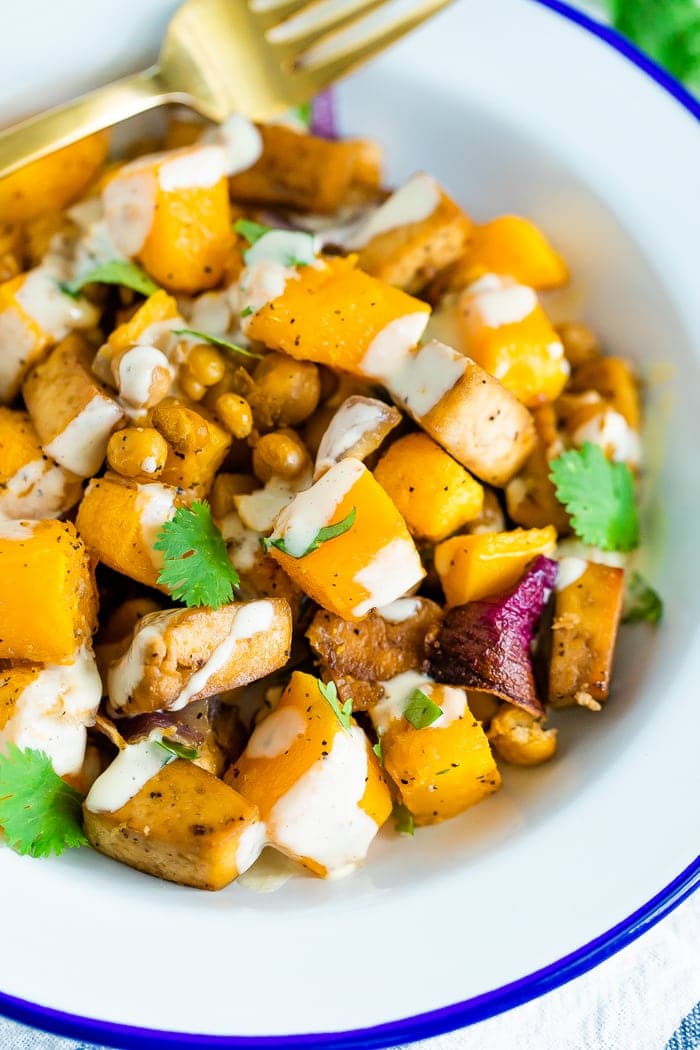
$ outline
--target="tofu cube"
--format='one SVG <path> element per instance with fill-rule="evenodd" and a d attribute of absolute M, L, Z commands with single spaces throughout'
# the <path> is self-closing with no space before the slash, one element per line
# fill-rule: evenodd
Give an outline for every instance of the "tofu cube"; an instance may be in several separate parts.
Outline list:
<path fill-rule="evenodd" d="M 139 484 L 108 473 L 99 479 L 93 479 L 88 485 L 79 507 L 76 523 L 80 535 L 99 560 L 113 569 L 141 583 L 168 592 L 156 582 L 164 561 L 163 553 L 153 549 L 158 533 L 163 524 L 174 516 L 177 507 L 185 504 L 176 489 L 156 482 Z"/>
<path fill-rule="evenodd" d="M 185 609 L 177 608 L 148 614 L 137 623 L 132 640 L 123 655 L 112 663 L 107 674 L 107 690 L 111 707 L 115 714 L 127 716 L 159 710 L 180 710 L 190 703 L 245 685 L 275 671 L 288 661 L 291 642 L 291 615 L 288 602 L 276 598 L 245 603 L 232 603 L 217 609 L 202 607 Z"/>
<path fill-rule="evenodd" d="M 347 620 L 359 621 L 372 609 L 390 603 L 414 587 L 425 575 L 418 553 L 403 519 L 387 494 L 360 461 L 348 457 L 333 467 L 308 489 L 296 495 L 277 517 L 272 534 L 270 552 L 295 583 L 318 604 Z M 352 524 L 341 534 L 323 541 L 322 531 L 353 515 Z M 318 542 L 316 550 L 308 549 Z"/>
<path fill-rule="evenodd" d="M 107 183 L 102 194 L 108 231 L 117 248 L 127 256 L 138 259 L 158 284 L 170 291 L 192 293 L 213 287 L 221 280 L 229 253 L 234 242 L 226 174 L 226 155 L 222 146 L 201 144 L 166 153 L 142 157 L 122 167 Z"/>
<path fill-rule="evenodd" d="M 582 706 L 598 711 L 608 698 L 618 629 L 624 596 L 624 569 L 567 557 L 560 560 L 554 615 L 552 649 L 549 676 L 549 702 L 554 707 Z"/>
<path fill-rule="evenodd" d="M 243 754 L 224 778 L 258 809 L 267 829 L 269 843 L 322 877 L 338 877 L 348 873 L 365 859 L 369 846 L 393 808 L 387 784 L 363 730 L 353 723 L 345 730 L 321 692 L 318 678 L 295 671 L 275 710 L 254 731 Z"/>
<path fill-rule="evenodd" d="M 430 678 L 414 672 L 407 672 L 383 684 L 385 696 L 370 710 L 372 720 L 379 737 L 384 768 L 391 778 L 402 802 L 420 825 L 437 823 L 458 815 L 496 791 L 501 786 L 501 778 L 482 725 L 470 712 L 465 689 L 435 683 Z M 430 710 L 424 721 L 435 718 L 430 724 L 422 725 L 421 712 Z M 439 715 L 432 706 L 439 708 Z"/>
<path fill-rule="evenodd" d="M 363 378 L 383 380 L 395 363 L 399 363 L 417 343 L 427 323 L 430 310 L 428 305 L 358 270 L 355 258 L 325 258 L 321 266 L 307 266 L 297 270 L 284 283 L 282 292 L 249 316 L 246 332 L 249 337 L 295 358 L 323 364 Z M 245 308 L 247 289 L 252 298 L 255 267 L 246 270 L 241 282 L 242 302 Z"/>
<path fill-rule="evenodd" d="M 26 412 L 0 407 L 0 517 L 14 519 L 45 519 L 60 517 L 80 499 L 82 492 L 81 480 L 50 459 L 42 450 L 38 436 L 30 418 Z"/>
<path fill-rule="evenodd" d="M 555 400 L 562 391 L 569 377 L 570 367 L 564 355 L 563 345 L 541 306 L 533 290 L 510 279 L 488 274 L 470 286 L 460 297 L 458 309 L 465 352 L 490 374 L 494 376 L 526 406 L 533 407 L 543 402 Z"/>
<path fill-rule="evenodd" d="M 482 513 L 484 493 L 483 486 L 426 434 L 411 434 L 397 440 L 381 458 L 374 471 L 375 478 L 388 494 L 405 520 L 410 532 L 415 538 L 439 542 Z"/>
<path fill-rule="evenodd" d="M 435 565 L 449 606 L 457 606 L 502 594 L 514 587 L 523 575 L 529 563 L 540 555 L 552 555 L 558 536 L 553 525 L 540 529 L 518 529 L 504 532 L 457 536 L 446 540 L 435 548 Z"/>
<path fill-rule="evenodd" d="M 83 807 L 85 833 L 93 847 L 108 856 L 148 874 L 180 884 L 208 890 L 221 890 L 254 862 L 265 844 L 265 829 L 258 819 L 257 809 L 214 775 L 189 761 L 179 758 L 158 769 L 132 797 L 112 811 L 91 807 L 105 793 L 106 777 L 113 777 L 116 765 L 138 745 L 125 749 L 95 783 Z"/>
<path fill-rule="evenodd" d="M 51 520 L 38 522 L 0 522 L 0 612 L 2 619 L 0 658 L 33 663 L 68 664 L 73 662 L 75 651 L 88 642 L 96 626 L 97 596 L 88 554 L 72 523 Z"/>
<path fill-rule="evenodd" d="M 90 477 L 99 470 L 104 460 L 109 436 L 125 418 L 122 408 L 95 379 L 92 370 L 93 351 L 80 335 L 74 334 L 64 339 L 43 362 L 35 366 L 23 383 L 24 400 L 45 452 L 67 470 L 81 477 Z"/>

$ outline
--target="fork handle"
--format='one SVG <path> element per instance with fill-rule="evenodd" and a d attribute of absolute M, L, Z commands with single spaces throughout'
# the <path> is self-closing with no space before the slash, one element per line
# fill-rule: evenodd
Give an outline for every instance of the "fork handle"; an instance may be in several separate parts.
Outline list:
<path fill-rule="evenodd" d="M 0 177 L 6 176 L 26 164 L 73 143 L 93 133 L 107 128 L 121 121 L 170 101 L 190 101 L 187 97 L 169 90 L 162 81 L 158 67 L 154 66 L 138 74 L 118 80 L 73 100 L 27 119 L 0 132 Z"/>

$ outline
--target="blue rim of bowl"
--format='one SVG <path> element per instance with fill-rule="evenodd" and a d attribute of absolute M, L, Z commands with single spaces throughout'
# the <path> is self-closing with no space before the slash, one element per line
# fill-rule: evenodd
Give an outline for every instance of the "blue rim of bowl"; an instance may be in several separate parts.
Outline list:
<path fill-rule="evenodd" d="M 545 967 L 497 989 L 447 1007 L 373 1027 L 343 1032 L 271 1036 L 217 1036 L 161 1031 L 96 1020 L 41 1006 L 0 992 L 0 1013 L 19 1022 L 57 1034 L 117 1047 L 128 1047 L 137 1050 L 161 1046 L 171 1048 L 199 1047 L 203 1050 L 298 1050 L 313 1047 L 329 1050 L 362 1050 L 394 1046 L 428 1038 L 471 1025 L 540 997 L 595 967 L 631 943 L 672 911 L 700 886 L 700 861 L 699 857 L 648 902 L 617 925 L 572 953 Z M 656 82 L 700 122 L 700 103 L 676 80 L 614 30 L 559 0 L 531 0 L 581 27 L 610 46 Z"/>

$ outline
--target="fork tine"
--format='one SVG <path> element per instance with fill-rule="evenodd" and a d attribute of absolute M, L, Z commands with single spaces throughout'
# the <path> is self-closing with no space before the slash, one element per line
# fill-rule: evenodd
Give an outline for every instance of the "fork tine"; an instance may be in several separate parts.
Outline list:
<path fill-rule="evenodd" d="M 294 16 L 308 6 L 310 0 L 248 0 L 248 9 L 250 14 L 254 16 L 263 32 L 283 21 Z M 242 0 L 235 0 L 235 2 L 242 2 Z"/>
<path fill-rule="evenodd" d="M 278 51 L 289 58 L 294 58 L 306 51 L 319 41 L 333 32 L 337 32 L 380 7 L 387 4 L 390 0 L 345 0 L 339 4 L 338 0 L 307 0 L 306 4 L 291 17 L 285 19 L 269 29 L 266 35 L 268 42 L 274 45 Z"/>
<path fill-rule="evenodd" d="M 377 22 L 377 12 L 370 12 L 346 28 L 325 37 L 307 51 L 300 54 L 294 64 L 295 72 L 294 76 L 305 80 L 310 89 L 318 91 L 351 72 L 449 5 L 453 0 L 419 0 L 408 12 L 395 18 L 389 22 Z"/>

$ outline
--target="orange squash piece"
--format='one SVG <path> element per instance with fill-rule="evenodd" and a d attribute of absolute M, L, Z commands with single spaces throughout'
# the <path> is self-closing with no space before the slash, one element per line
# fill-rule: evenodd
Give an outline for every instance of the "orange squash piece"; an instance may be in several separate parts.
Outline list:
<path fill-rule="evenodd" d="M 106 157 L 109 143 L 109 132 L 99 132 L 31 163 L 0 180 L 0 222 L 24 222 L 50 211 L 62 209 L 80 197 L 95 177 Z"/>
<path fill-rule="evenodd" d="M 570 387 L 573 392 L 582 392 L 593 390 L 599 394 L 621 415 L 632 429 L 638 432 L 640 428 L 641 414 L 639 396 L 639 386 L 631 365 L 623 358 L 607 356 L 594 359 L 584 363 L 574 370 Z"/>
<path fill-rule="evenodd" d="M 488 273 L 512 277 L 518 282 L 537 290 L 559 289 L 569 281 L 569 273 L 565 261 L 552 246 L 542 231 L 528 219 L 513 215 L 505 215 L 473 228 L 469 248 L 460 264 L 460 272 L 466 285 Z"/>
<path fill-rule="evenodd" d="M 552 525 L 542 529 L 518 529 L 504 532 L 457 536 L 444 541 L 435 548 L 435 565 L 449 606 L 457 606 L 495 596 L 508 591 L 516 585 L 530 562 L 539 555 L 550 555 L 556 543 L 557 533 Z"/>

